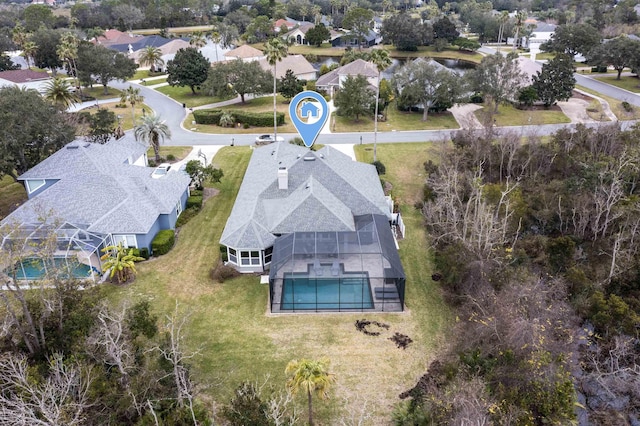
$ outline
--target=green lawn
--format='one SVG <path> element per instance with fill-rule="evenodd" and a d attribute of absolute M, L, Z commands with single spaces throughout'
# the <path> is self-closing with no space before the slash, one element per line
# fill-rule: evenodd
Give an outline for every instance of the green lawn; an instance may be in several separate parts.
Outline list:
<path fill-rule="evenodd" d="M 594 77 L 600 81 L 634 93 L 640 93 L 640 79 L 636 76 L 622 76 L 620 80 L 617 80 L 615 76 L 609 76 L 605 77 Z"/>
<path fill-rule="evenodd" d="M 144 86 L 152 86 L 164 83 L 168 82 L 167 81 L 167 77 L 162 78 L 145 81 Z"/>
<path fill-rule="evenodd" d="M 0 180 L 0 220 L 7 216 L 10 213 L 19 205 L 27 200 L 27 195 L 23 185 L 14 181 L 12 177 L 4 175 Z"/>
<path fill-rule="evenodd" d="M 393 104 L 388 108 L 387 121 L 379 121 L 378 126 L 379 131 L 427 130 L 442 129 L 455 129 L 459 128 L 458 123 L 450 112 L 446 112 L 437 114 L 430 114 L 426 122 L 422 121 L 422 113 L 411 113 L 398 111 Z M 358 123 L 353 120 L 345 117 L 338 116 L 334 113 L 331 120 L 335 120 L 335 125 L 332 124 L 332 131 L 337 132 L 372 132 L 374 129 L 373 117 L 362 117 Z"/>
<path fill-rule="evenodd" d="M 217 187 L 222 192 L 205 203 L 202 211 L 180 230 L 176 246 L 168 255 L 138 265 L 137 281 L 127 287 L 104 285 L 105 294 L 113 301 L 146 299 L 152 301 L 155 312 L 161 315 L 172 312 L 177 302 L 181 310 L 190 313 L 187 331 L 187 345 L 201 353 L 191 361 L 194 377 L 201 385 L 203 397 L 218 407 L 228 402 L 235 388 L 244 380 L 263 382 L 267 374 L 275 388 L 283 389 L 285 383 L 284 368 L 292 358 L 329 356 L 337 381 L 330 391 L 331 400 L 314 404 L 319 425 L 337 424 L 342 417 L 360 410 L 365 403 L 373 418 L 373 424 L 388 424 L 392 405 L 398 401 L 398 394 L 414 385 L 445 341 L 444 333 L 452 321 L 451 314 L 431 278 L 428 244 L 420 215 L 412 206 L 421 192 L 422 164 L 428 157 L 430 145 L 426 144 L 379 145 L 379 159 L 386 164 L 389 180 L 393 181 L 408 228 L 408 237 L 400 243 L 400 251 L 407 276 L 407 311 L 399 314 L 346 314 L 268 315 L 268 287 L 260 284 L 257 276 L 245 275 L 221 284 L 212 282 L 207 275 L 219 256 L 218 242 L 252 152 L 248 147 L 224 147 L 213 160 L 224 170 L 225 176 Z M 356 332 L 353 321 L 365 317 L 388 323 L 392 327 L 377 338 Z M 409 348 L 400 351 L 388 339 L 394 332 L 407 333 L 414 341 Z M 297 400 L 304 416 L 306 399 L 300 394 Z M 371 153 L 358 151 L 367 157 Z"/>
<path fill-rule="evenodd" d="M 553 124 L 569 123 L 570 119 L 563 114 L 561 110 L 546 110 L 542 109 L 530 110 L 520 110 L 511 105 L 500 105 L 497 113 L 493 117 L 497 126 L 511 126 L 530 125 Z M 474 111 L 474 113 L 480 122 L 483 123 L 486 121 L 485 115 L 487 106 L 485 108 Z"/>
<path fill-rule="evenodd" d="M 134 80 L 146 79 L 147 78 L 154 77 L 162 75 L 167 75 L 164 73 L 155 73 L 157 72 L 152 73 L 148 70 L 137 70 L 132 78 L 128 79 L 131 81 Z"/>
<path fill-rule="evenodd" d="M 112 87 L 108 87 L 107 95 L 104 92 L 104 87 L 100 85 L 95 85 L 90 88 L 82 88 L 82 93 L 93 97 L 99 100 L 109 99 L 114 98 L 120 98 L 121 91 Z"/>
<path fill-rule="evenodd" d="M 193 119 L 193 115 L 189 114 L 186 118 L 184 124 L 185 128 L 195 128 L 197 132 L 220 134 L 242 134 L 265 133 L 273 133 L 273 126 L 263 127 L 252 127 L 245 129 L 241 127 L 229 128 L 213 125 L 192 124 Z M 238 103 L 218 108 L 224 110 L 240 110 L 250 112 L 273 112 L 273 96 L 264 96 L 257 98 L 247 100 L 245 104 Z M 281 95 L 277 95 L 277 111 L 285 114 L 285 124 L 278 127 L 278 132 L 285 133 L 296 133 L 297 131 L 294 126 L 289 120 L 289 105 Z"/>
<path fill-rule="evenodd" d="M 404 58 L 429 57 L 447 59 L 459 59 L 476 64 L 480 62 L 483 56 L 479 53 L 473 52 L 462 51 L 457 48 L 446 48 L 441 52 L 437 52 L 432 46 L 420 46 L 417 51 L 413 52 L 400 51 L 396 49 L 391 45 L 386 45 L 382 47 L 389 51 L 390 57 L 399 59 Z M 319 56 L 340 57 L 344 54 L 345 48 L 333 48 L 328 43 L 321 47 L 307 46 L 291 46 L 288 53 L 295 54 L 311 54 Z M 252 45 L 260 50 L 262 45 Z M 369 51 L 372 49 L 361 49 L 364 51 Z"/>
<path fill-rule="evenodd" d="M 134 126 L 131 105 L 129 104 L 124 108 L 117 107 L 120 102 L 100 104 L 100 109 L 108 109 L 116 114 L 116 117 L 120 117 L 120 122 L 123 130 L 131 130 Z M 135 121 L 139 120 L 143 115 L 143 109 L 145 114 L 153 112 L 152 108 L 145 104 L 135 104 Z M 93 106 L 86 108 L 83 111 L 89 111 L 92 115 L 98 110 Z"/>
<path fill-rule="evenodd" d="M 620 120 L 633 120 L 640 119 L 640 108 L 636 106 L 632 106 L 632 111 L 630 112 L 626 111 L 622 106 L 622 102 L 620 100 L 604 95 L 600 93 L 587 88 L 583 86 L 577 85 L 576 88 L 588 93 L 595 95 L 603 99 L 608 103 L 610 108 L 616 117 Z"/>
<path fill-rule="evenodd" d="M 192 148 L 191 146 L 160 146 L 160 156 L 165 159 L 169 155 L 173 155 L 175 158 L 175 160 L 169 162 L 179 161 L 183 159 L 191 152 Z M 147 158 L 151 160 L 155 159 L 155 154 L 153 148 L 150 147 L 147 151 Z"/>
<path fill-rule="evenodd" d="M 205 95 L 200 91 L 194 95 L 189 87 L 171 86 L 163 86 L 156 89 L 154 89 L 170 97 L 180 103 L 186 104 L 187 107 L 195 107 L 227 100 L 225 99 Z M 148 85 L 152 85 L 150 81 Z"/>

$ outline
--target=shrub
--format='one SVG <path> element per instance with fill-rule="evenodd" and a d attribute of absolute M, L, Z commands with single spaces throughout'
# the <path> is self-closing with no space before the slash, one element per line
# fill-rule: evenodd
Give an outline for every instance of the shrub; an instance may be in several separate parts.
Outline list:
<path fill-rule="evenodd" d="M 148 162 L 148 166 L 151 167 L 155 167 L 156 165 L 155 160 L 149 159 Z"/>
<path fill-rule="evenodd" d="M 621 104 L 623 108 L 626 112 L 631 112 L 633 111 L 633 107 L 629 102 L 625 101 L 624 100 Z"/>
<path fill-rule="evenodd" d="M 176 159 L 175 155 L 171 154 L 168 154 L 166 157 L 167 160 L 170 161 L 175 161 Z"/>
<path fill-rule="evenodd" d="M 377 160 L 372 163 L 375 167 L 378 174 L 379 175 L 384 175 L 386 172 L 386 168 L 384 164 L 381 161 Z"/>
<path fill-rule="evenodd" d="M 226 265 L 221 261 L 215 266 L 217 267 L 212 268 L 210 275 L 213 280 L 222 283 L 228 279 L 235 278 L 241 274 L 234 268 L 232 266 Z"/>
<path fill-rule="evenodd" d="M 193 195 L 189 197 L 188 198 L 186 202 L 186 209 L 188 209 L 195 208 L 199 210 L 202 206 L 203 202 L 203 198 L 200 194 L 200 196 L 195 196 Z"/>
<path fill-rule="evenodd" d="M 228 260 L 228 256 L 227 247 L 223 245 L 221 245 L 219 246 L 220 254 L 220 258 L 222 262 L 227 262 Z"/>
<path fill-rule="evenodd" d="M 184 225 L 195 216 L 197 215 L 200 210 L 201 209 L 197 208 L 193 207 L 194 208 L 186 208 L 181 214 L 178 218 L 176 222 L 176 227 L 180 227 Z"/>
<path fill-rule="evenodd" d="M 175 234 L 174 230 L 168 229 L 170 230 L 162 230 L 157 233 L 152 242 L 152 252 L 154 256 L 159 256 L 165 254 L 169 252 L 173 246 L 175 242 Z"/>
<path fill-rule="evenodd" d="M 201 196 L 203 195 L 203 191 L 201 190 L 195 189 L 190 191 L 190 196 Z"/>
<path fill-rule="evenodd" d="M 150 256 L 149 250 L 147 247 L 144 247 L 140 248 L 134 248 L 133 251 L 133 255 L 137 257 L 141 257 L 145 259 L 143 260 L 148 260 Z"/>
<path fill-rule="evenodd" d="M 244 125 L 258 127 L 267 127 L 273 125 L 273 114 L 270 112 L 259 113 L 240 110 L 225 110 L 213 109 L 211 110 L 197 110 L 193 112 L 196 123 L 201 124 L 212 124 L 219 125 L 222 114 L 231 114 L 237 123 Z M 282 126 L 285 122 L 285 114 L 280 112 L 277 115 L 277 124 Z"/>

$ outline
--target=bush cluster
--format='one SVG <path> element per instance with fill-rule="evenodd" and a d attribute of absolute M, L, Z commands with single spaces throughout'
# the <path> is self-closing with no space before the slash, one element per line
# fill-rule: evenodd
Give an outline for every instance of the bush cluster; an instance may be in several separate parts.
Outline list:
<path fill-rule="evenodd" d="M 221 261 L 211 270 L 210 275 L 212 279 L 222 284 L 225 280 L 239 276 L 240 274 L 236 269 L 230 266 L 226 265 Z"/>
<path fill-rule="evenodd" d="M 193 112 L 194 118 L 197 124 L 210 124 L 219 125 L 220 119 L 224 112 L 232 114 L 236 122 L 246 126 L 263 127 L 273 125 L 273 115 L 269 112 L 260 113 L 243 111 L 241 110 L 231 110 L 225 111 L 217 109 L 210 110 L 197 110 Z M 277 124 L 282 126 L 285 122 L 285 114 L 279 112 L 277 115 Z"/>
<path fill-rule="evenodd" d="M 173 246 L 175 242 L 175 235 L 174 230 L 162 230 L 157 233 L 152 242 L 152 252 L 154 256 L 158 256 L 163 255 L 169 252 Z"/>
<path fill-rule="evenodd" d="M 186 209 L 189 209 L 194 208 L 198 210 L 202 207 L 203 201 L 203 196 L 201 195 L 191 195 L 187 200 L 186 205 Z"/>
<path fill-rule="evenodd" d="M 133 251 L 133 255 L 137 257 L 141 257 L 147 260 L 149 259 L 150 255 L 149 249 L 147 247 L 143 247 L 141 248 L 134 248 Z"/>
<path fill-rule="evenodd" d="M 200 208 L 195 207 L 191 207 L 185 209 L 178 218 L 176 222 L 176 228 L 180 227 L 184 225 L 190 220 L 197 215 L 200 210 Z"/>

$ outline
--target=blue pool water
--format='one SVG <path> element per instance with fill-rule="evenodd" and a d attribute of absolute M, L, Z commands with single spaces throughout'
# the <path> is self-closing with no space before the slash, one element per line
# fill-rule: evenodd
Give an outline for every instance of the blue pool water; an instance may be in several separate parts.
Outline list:
<path fill-rule="evenodd" d="M 22 261 L 22 268 L 18 268 L 17 275 L 17 279 L 22 280 L 34 280 L 42 278 L 45 274 L 45 267 L 44 262 L 40 259 L 31 259 Z M 80 264 L 73 260 L 69 260 L 69 268 L 71 268 L 71 273 L 73 277 L 80 278 L 86 278 L 90 276 L 90 268 L 88 265 Z M 53 268 L 66 268 L 66 262 L 65 258 L 53 258 Z"/>
<path fill-rule="evenodd" d="M 298 274 L 285 274 L 283 284 L 281 310 L 308 310 L 325 309 L 329 310 L 346 309 L 370 309 L 374 307 L 368 277 L 362 274 L 354 274 L 350 276 L 338 278 L 311 278 L 307 276 Z"/>

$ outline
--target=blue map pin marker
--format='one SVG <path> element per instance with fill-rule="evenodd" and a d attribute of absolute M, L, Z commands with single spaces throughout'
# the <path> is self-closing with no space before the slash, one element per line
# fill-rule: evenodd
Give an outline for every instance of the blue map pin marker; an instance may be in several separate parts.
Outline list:
<path fill-rule="evenodd" d="M 295 96 L 291 101 L 289 109 L 290 118 L 304 142 L 305 146 L 311 147 L 325 124 L 329 114 L 329 109 L 327 103 L 322 95 L 313 91 L 303 91 Z"/>

